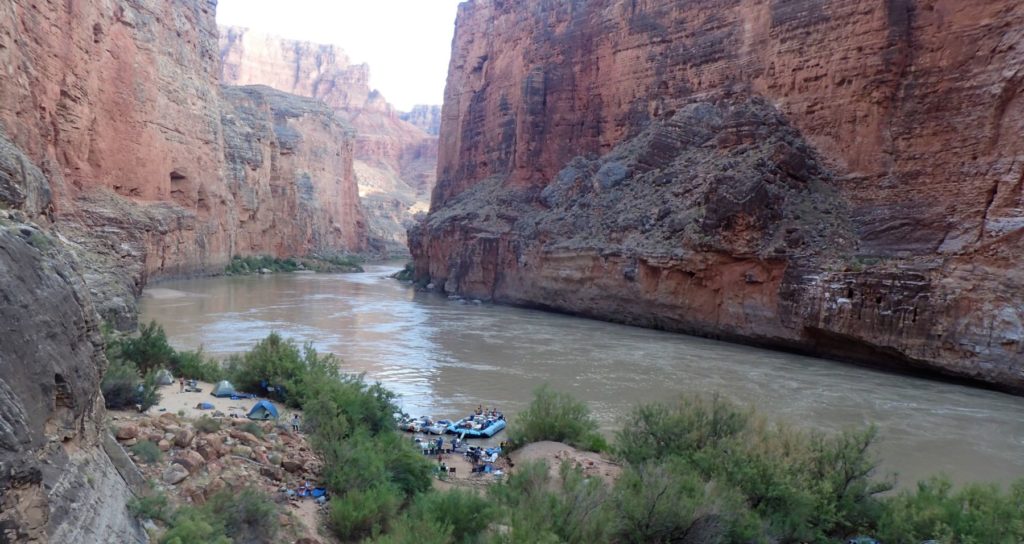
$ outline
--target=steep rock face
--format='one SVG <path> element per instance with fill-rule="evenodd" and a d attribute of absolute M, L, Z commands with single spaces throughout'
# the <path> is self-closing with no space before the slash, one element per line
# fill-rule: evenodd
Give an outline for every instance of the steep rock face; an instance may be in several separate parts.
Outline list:
<path fill-rule="evenodd" d="M 389 251 L 405 251 L 405 231 L 413 214 L 426 210 L 436 173 L 437 137 L 415 125 L 403 120 L 381 94 L 369 87 L 369 67 L 365 64 L 353 64 L 343 50 L 336 46 L 297 41 L 253 32 L 245 28 L 223 27 L 220 40 L 221 81 L 229 85 L 264 85 L 286 92 L 322 100 L 352 126 L 355 132 L 356 176 L 372 236 Z"/>
<path fill-rule="evenodd" d="M 97 390 L 106 365 L 96 312 L 74 262 L 57 241 L 46 236 L 38 227 L 16 221 L 10 213 L 0 211 L 0 299 L 0 320 L 5 326 L 0 338 L 0 539 L 4 542 L 95 542 L 100 534 L 103 541 L 145 542 L 147 537 L 126 509 L 131 493 L 102 448 L 103 401 Z"/>
<path fill-rule="evenodd" d="M 440 134 L 438 176 L 429 217 L 409 234 L 419 278 L 449 292 L 889 366 L 919 368 L 1024 392 L 1024 281 L 1020 258 L 1024 233 L 1024 98 L 1024 79 L 1014 70 L 1024 59 L 1024 6 L 995 0 L 969 6 L 952 0 L 850 1 L 625 1 L 569 2 L 473 0 L 460 6 Z"/>
<path fill-rule="evenodd" d="M 0 171 L 23 187 L 22 194 L 0 195 L 38 220 L 50 224 L 72 243 L 102 316 L 126 328 L 132 327 L 134 299 L 149 277 L 221 271 L 233 254 L 289 255 L 314 251 L 360 251 L 366 248 L 366 224 L 357 200 L 351 165 L 354 143 L 332 111 L 303 103 L 297 110 L 274 108 L 275 100 L 240 106 L 235 93 L 222 105 L 214 2 L 210 0 L 163 2 L 152 0 L 118 0 L 111 2 L 42 3 L 18 0 L 0 5 L 0 64 L 5 72 L 0 82 L 0 156 L 20 157 L 38 166 L 32 170 L 15 169 L 22 159 L 0 164 Z M 254 146 L 242 141 L 254 134 L 273 135 Z M 296 149 L 269 149 L 283 140 L 294 142 Z M 37 190 L 40 178 L 46 181 L 47 191 Z M 227 138 L 221 119 L 231 122 Z M 285 161 L 270 167 L 273 160 L 287 156 Z"/>
<path fill-rule="evenodd" d="M 418 127 L 429 134 L 436 136 L 440 134 L 441 106 L 435 105 L 415 105 L 411 111 L 399 114 L 401 119 Z"/>

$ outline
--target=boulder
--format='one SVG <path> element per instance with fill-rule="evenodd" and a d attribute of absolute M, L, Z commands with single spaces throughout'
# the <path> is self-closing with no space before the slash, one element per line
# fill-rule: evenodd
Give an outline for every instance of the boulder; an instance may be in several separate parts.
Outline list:
<path fill-rule="evenodd" d="M 266 478 L 270 479 L 274 481 L 279 482 L 284 479 L 284 471 L 280 467 L 264 466 L 260 466 L 260 474 Z"/>
<path fill-rule="evenodd" d="M 157 443 L 158 447 L 160 450 L 165 452 L 170 450 L 171 448 L 171 444 L 168 440 L 164 439 L 160 439 Z"/>
<path fill-rule="evenodd" d="M 139 431 L 137 424 L 127 423 L 118 427 L 116 431 L 116 438 L 119 440 L 127 440 L 137 438 Z"/>
<path fill-rule="evenodd" d="M 305 468 L 305 464 L 302 460 L 296 459 L 286 459 L 281 463 L 283 468 L 288 472 L 293 474 L 300 472 Z"/>
<path fill-rule="evenodd" d="M 187 468 L 177 463 L 173 463 L 163 472 L 162 477 L 163 482 L 170 485 L 175 485 L 183 481 L 189 476 L 189 472 Z"/>
<path fill-rule="evenodd" d="M 253 452 L 252 448 L 247 446 L 241 445 L 237 445 L 232 448 L 231 451 L 232 454 L 238 456 L 248 459 L 252 458 Z"/>
<path fill-rule="evenodd" d="M 180 465 L 186 468 L 190 474 L 196 474 L 202 467 L 206 461 L 202 455 L 195 451 L 191 450 L 185 450 L 173 459 L 172 463 Z"/>
<path fill-rule="evenodd" d="M 192 443 L 196 434 L 190 429 L 182 429 L 176 433 L 174 437 L 174 442 L 175 446 L 183 448 L 189 447 Z"/>
<path fill-rule="evenodd" d="M 261 444 L 261 441 L 253 434 L 235 429 L 231 429 L 228 434 L 233 438 L 249 446 L 257 446 Z"/>

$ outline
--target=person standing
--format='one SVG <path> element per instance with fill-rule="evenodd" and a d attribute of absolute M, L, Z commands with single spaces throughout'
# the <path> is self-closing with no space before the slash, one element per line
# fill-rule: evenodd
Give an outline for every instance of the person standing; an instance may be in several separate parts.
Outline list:
<path fill-rule="evenodd" d="M 298 413 L 294 414 L 291 423 L 293 432 L 299 432 L 300 423 L 301 423 Z"/>
<path fill-rule="evenodd" d="M 179 394 L 185 393 L 184 392 L 185 384 L 184 382 L 184 378 L 180 376 L 179 381 Z"/>

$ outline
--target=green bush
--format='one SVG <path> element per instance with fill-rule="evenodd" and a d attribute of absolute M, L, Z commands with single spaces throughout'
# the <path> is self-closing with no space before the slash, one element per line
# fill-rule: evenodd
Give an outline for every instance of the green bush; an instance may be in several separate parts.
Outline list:
<path fill-rule="evenodd" d="M 888 544 L 915 543 L 932 540 L 946 544 L 1011 544 L 1024 542 L 1024 480 L 1019 480 L 1011 486 L 1008 492 L 1002 492 L 997 485 L 970 484 L 955 492 L 948 478 L 936 477 L 919 483 L 916 491 L 904 491 L 887 501 L 887 506 L 879 521 L 878 537 Z"/>
<path fill-rule="evenodd" d="M 230 357 L 227 363 L 226 373 L 236 388 L 242 391 L 257 393 L 262 393 L 264 383 L 277 387 L 276 399 L 294 407 L 302 406 L 302 394 L 308 394 L 308 390 L 317 382 L 334 380 L 338 378 L 338 361 L 332 354 L 321 356 L 309 343 L 300 350 L 293 340 L 283 338 L 277 332 L 272 332 L 268 337 L 261 341 L 251 350 L 243 354 Z"/>
<path fill-rule="evenodd" d="M 268 256 L 250 256 L 244 257 L 235 255 L 225 269 L 225 274 L 230 275 L 242 275 L 258 273 L 265 269 L 274 272 L 292 272 L 299 269 L 298 262 L 291 258 L 281 259 Z"/>
<path fill-rule="evenodd" d="M 717 447 L 723 440 L 733 438 L 748 427 L 752 412 L 742 410 L 715 397 L 710 400 L 696 397 L 683 399 L 673 405 L 659 404 L 646 404 L 634 408 L 621 431 L 616 433 L 615 452 L 618 457 L 627 462 L 636 464 L 672 456 L 690 457 L 708 449 Z"/>
<path fill-rule="evenodd" d="M 172 509 L 169 504 L 167 496 L 163 492 L 152 491 L 149 495 L 145 495 L 135 498 L 134 496 L 128 503 L 128 508 L 131 514 L 137 518 L 167 522 L 171 519 Z"/>
<path fill-rule="evenodd" d="M 175 356 L 175 350 L 169 345 L 164 329 L 152 320 L 148 325 L 144 325 L 140 328 L 138 337 L 125 337 L 115 341 L 118 356 L 135 364 L 139 371 L 144 374 L 166 368 L 171 368 L 172 361 Z"/>
<path fill-rule="evenodd" d="M 204 415 L 194 422 L 194 428 L 199 432 L 208 434 L 218 432 L 221 428 L 221 422 L 208 416 Z"/>
<path fill-rule="evenodd" d="M 241 431 L 249 433 L 261 439 L 265 434 L 263 428 L 257 422 L 249 421 L 241 426 Z"/>
<path fill-rule="evenodd" d="M 259 491 L 245 489 L 239 492 L 221 492 L 214 495 L 202 506 L 189 506 L 181 508 L 169 517 L 168 530 L 159 541 L 164 544 L 188 544 L 199 543 L 232 544 L 233 542 L 264 543 L 276 542 L 279 529 L 277 507 L 269 497 Z"/>
<path fill-rule="evenodd" d="M 223 380 L 226 374 L 219 362 L 215 360 L 204 358 L 201 347 L 198 351 L 177 351 L 172 357 L 170 363 L 170 370 L 177 376 L 213 383 Z"/>
<path fill-rule="evenodd" d="M 275 542 L 279 527 L 277 514 L 279 509 L 267 495 L 252 489 L 245 489 L 240 492 L 221 492 L 214 495 L 203 507 L 208 510 L 223 524 L 226 534 L 237 542 Z"/>
<path fill-rule="evenodd" d="M 313 435 L 313 447 L 323 456 L 324 464 L 322 478 L 329 489 L 336 493 L 342 493 L 352 490 L 366 490 L 386 483 L 407 497 L 426 491 L 431 485 L 430 473 L 431 465 L 425 457 L 395 432 L 388 432 L 373 436 L 361 428 L 343 440 Z"/>
<path fill-rule="evenodd" d="M 391 277 L 400 281 L 406 282 L 410 282 L 414 280 L 415 276 L 415 268 L 413 263 L 410 262 L 405 265 L 403 269 L 395 273 Z"/>
<path fill-rule="evenodd" d="M 152 464 L 157 462 L 162 458 L 162 453 L 157 444 L 147 440 L 143 440 L 136 443 L 131 449 L 135 456 L 141 460 L 144 464 Z"/>
<path fill-rule="evenodd" d="M 410 517 L 425 524 L 431 522 L 439 523 L 443 527 L 447 527 L 450 535 L 454 542 L 465 543 L 475 542 L 484 530 L 496 519 L 498 512 L 493 504 L 477 493 L 455 489 L 442 493 L 426 493 L 418 496 L 410 509 Z"/>
<path fill-rule="evenodd" d="M 607 444 L 597 430 L 598 426 L 585 404 L 564 393 L 554 392 L 545 385 L 534 391 L 534 398 L 529 407 L 519 415 L 511 426 L 510 439 L 517 448 L 528 443 L 547 440 L 567 443 L 579 448 L 600 451 L 606 448 Z"/>
<path fill-rule="evenodd" d="M 347 541 L 355 541 L 383 534 L 389 520 L 397 513 L 402 502 L 401 493 L 396 489 L 387 485 L 379 485 L 365 489 L 355 489 L 340 497 L 335 497 L 330 503 L 329 519 L 328 524 L 336 535 Z"/>
<path fill-rule="evenodd" d="M 375 544 L 452 544 L 451 529 L 444 524 L 434 520 L 414 519 L 404 515 L 390 525 L 388 533 L 372 540 Z"/>
<path fill-rule="evenodd" d="M 611 541 L 611 511 L 609 507 L 609 490 L 600 478 L 586 478 L 579 469 L 565 462 L 559 467 L 560 482 L 552 482 L 548 466 L 543 460 L 520 464 L 504 483 L 493 486 L 489 490 L 491 498 L 498 506 L 505 519 L 501 521 L 510 529 L 500 538 L 501 542 L 518 543 L 543 542 L 581 544 Z"/>
<path fill-rule="evenodd" d="M 104 397 L 105 405 L 108 409 L 123 409 L 135 406 L 138 392 L 137 388 L 141 381 L 138 371 L 134 364 L 120 359 L 111 359 L 109 366 L 101 382 L 101 391 Z"/>
<path fill-rule="evenodd" d="M 138 392 L 137 401 L 140 407 L 140 411 L 145 411 L 159 403 L 161 399 L 159 388 L 156 377 L 156 371 L 151 371 L 145 375 L 141 385 L 141 389 L 137 387 Z"/>

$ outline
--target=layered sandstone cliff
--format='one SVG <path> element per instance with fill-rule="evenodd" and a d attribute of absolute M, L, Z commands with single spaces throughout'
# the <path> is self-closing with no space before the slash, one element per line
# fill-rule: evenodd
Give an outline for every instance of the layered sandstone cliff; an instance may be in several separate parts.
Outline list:
<path fill-rule="evenodd" d="M 0 140 L 39 167 L 30 174 L 13 168 L 27 196 L 12 196 L 15 205 L 61 232 L 82 260 L 85 276 L 104 317 L 127 329 L 132 326 L 134 300 L 148 277 L 219 272 L 234 254 L 288 255 L 366 250 L 366 225 L 357 195 L 352 164 L 355 143 L 347 124 L 330 109 L 309 100 L 292 100 L 267 90 L 221 91 L 215 2 L 209 0 L 84 2 L 62 5 L 17 0 L 0 5 L 0 64 L 6 72 L 0 84 Z"/>
<path fill-rule="evenodd" d="M 321 100 L 352 126 L 355 132 L 355 169 L 360 193 L 372 236 L 388 251 L 405 251 L 405 231 L 413 214 L 426 210 L 436 174 L 437 135 L 403 119 L 380 93 L 369 87 L 369 67 L 365 64 L 353 64 L 345 52 L 337 46 L 292 40 L 235 27 L 224 27 L 220 36 L 221 80 L 228 85 L 264 85 L 286 92 Z"/>
<path fill-rule="evenodd" d="M 408 112 L 404 112 L 400 114 L 400 118 L 405 121 L 418 127 L 429 134 L 437 136 L 440 132 L 441 106 L 435 105 L 416 105 Z"/>
<path fill-rule="evenodd" d="M 561 3 L 472 0 L 460 6 L 441 127 L 438 176 L 429 217 L 409 233 L 418 277 L 448 292 L 894 367 L 922 369 L 1024 393 L 1024 192 L 1024 79 L 1017 69 L 1024 60 L 1024 6 L 1003 0 L 967 4 L 951 0 L 741 2 L 737 0 L 651 2 L 618 0 Z"/>

